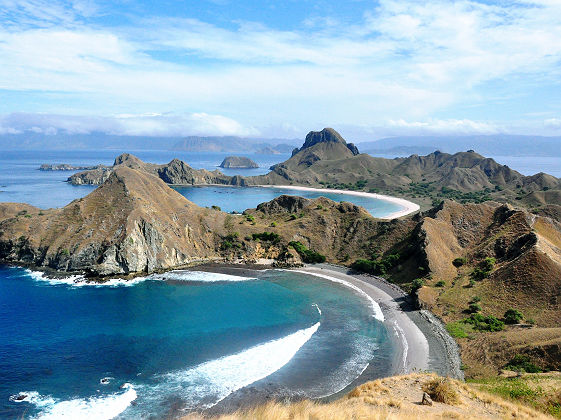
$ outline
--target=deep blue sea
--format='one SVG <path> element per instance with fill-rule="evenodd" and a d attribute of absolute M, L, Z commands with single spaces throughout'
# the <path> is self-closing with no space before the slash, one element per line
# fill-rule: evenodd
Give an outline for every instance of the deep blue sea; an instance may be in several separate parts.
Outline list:
<path fill-rule="evenodd" d="M 20 268 L 0 266 L 0 418 L 59 418 L 63 414 L 71 419 L 136 418 L 177 416 L 190 409 L 209 407 L 246 385 L 261 386 L 316 397 L 332 394 L 351 384 L 368 365 L 372 376 L 382 376 L 389 373 L 393 350 L 385 325 L 373 317 L 374 313 L 366 300 L 349 287 L 306 274 L 275 270 L 261 271 L 249 277 L 199 272 L 176 271 L 127 283 L 117 280 L 103 286 L 93 286 L 71 280 L 49 280 L 36 273 Z"/>

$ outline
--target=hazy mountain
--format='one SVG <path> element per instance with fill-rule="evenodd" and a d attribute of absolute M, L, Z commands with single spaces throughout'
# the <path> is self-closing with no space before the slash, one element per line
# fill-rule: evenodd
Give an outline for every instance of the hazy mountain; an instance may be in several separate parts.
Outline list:
<path fill-rule="evenodd" d="M 231 136 L 216 137 L 188 136 L 178 141 L 172 146 L 171 150 L 177 151 L 200 152 L 239 152 L 252 153 L 261 152 L 270 148 L 274 151 L 285 153 L 293 149 L 302 140 L 272 139 L 256 139 Z"/>
<path fill-rule="evenodd" d="M 206 137 L 202 136 L 174 137 L 135 136 L 110 135 L 102 133 L 76 134 L 61 133 L 50 135 L 39 133 L 27 132 L 22 134 L 8 134 L 0 135 L 0 150 L 119 150 L 171 150 L 197 152 L 240 152 L 253 153 L 265 148 L 271 148 L 275 151 L 282 153 L 289 153 L 296 145 L 301 144 L 301 140 L 281 139 L 254 139 L 231 136 L 225 137 Z"/>
<path fill-rule="evenodd" d="M 379 140 L 359 143 L 362 152 L 376 154 L 393 154 L 397 155 L 426 154 L 432 151 L 437 150 L 448 153 L 453 153 L 470 150 L 474 150 L 483 155 L 528 156 L 561 156 L 561 137 L 528 136 L 500 134 L 502 135 L 449 136 L 409 136 L 385 138 Z"/>

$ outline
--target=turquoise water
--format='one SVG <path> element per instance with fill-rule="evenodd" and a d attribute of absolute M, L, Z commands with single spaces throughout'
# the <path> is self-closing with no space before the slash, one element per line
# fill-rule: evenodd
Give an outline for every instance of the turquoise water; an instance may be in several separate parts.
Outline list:
<path fill-rule="evenodd" d="M 322 196 L 338 202 L 343 201 L 347 201 L 363 207 L 375 217 L 383 217 L 403 209 L 400 205 L 390 202 L 361 196 L 357 196 L 343 193 L 336 193 L 320 191 L 305 191 L 279 187 L 270 188 L 268 187 L 234 187 L 212 186 L 180 186 L 182 187 L 173 187 L 186 198 L 200 206 L 209 207 L 216 205 L 220 207 L 223 211 L 230 212 L 234 211 L 241 212 L 249 208 L 255 208 L 258 204 L 269 201 L 283 194 L 290 195 L 295 195 L 307 198 L 317 198 Z"/>
<path fill-rule="evenodd" d="M 281 390 L 284 395 L 295 393 L 317 398 L 336 392 L 348 385 L 368 366 L 371 376 L 382 376 L 389 373 L 393 349 L 384 324 L 375 319 L 364 298 L 348 287 L 305 274 L 274 270 L 255 272 L 240 277 L 200 272 L 173 272 L 128 283 L 116 280 L 104 286 L 85 285 L 80 279 L 50 280 L 24 269 L 0 265 L 0 418 L 58 418 L 62 412 L 70 418 L 145 418 L 150 414 L 160 417 L 177 416 L 191 409 L 209 407 L 244 386 Z"/>

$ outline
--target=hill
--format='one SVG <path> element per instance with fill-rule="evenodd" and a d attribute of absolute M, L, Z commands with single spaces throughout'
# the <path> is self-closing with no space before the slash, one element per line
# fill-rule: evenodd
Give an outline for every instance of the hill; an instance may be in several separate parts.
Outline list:
<path fill-rule="evenodd" d="M 398 195 L 419 200 L 425 209 L 447 198 L 462 202 L 481 202 L 491 200 L 514 203 L 518 201 L 530 204 L 532 200 L 528 195 L 548 191 L 533 200 L 541 200 L 538 204 L 559 204 L 556 193 L 550 190 L 561 191 L 561 180 L 545 173 L 529 176 L 525 176 L 505 165 L 500 164 L 473 151 L 455 153 L 453 155 L 436 151 L 425 156 L 412 155 L 406 158 L 385 159 L 359 153 L 355 146 L 346 147 L 346 142 L 333 129 L 327 129 L 320 132 L 311 132 L 302 148 L 295 150 L 292 157 L 286 161 L 273 166 L 269 174 L 251 178 L 247 183 L 256 184 L 284 185 L 292 184 L 345 189 L 356 189 Z"/>
<path fill-rule="evenodd" d="M 435 209 L 413 218 L 418 220 L 417 225 L 406 224 L 405 220 L 392 224 L 384 236 L 374 235 L 364 244 L 370 247 L 373 256 L 365 262 L 354 263 L 356 268 L 378 274 L 384 274 L 391 280 L 411 290 L 417 298 L 420 306 L 433 312 L 445 322 L 460 344 L 467 375 L 473 377 L 492 376 L 516 357 L 524 356 L 541 369 L 561 369 L 561 219 L 492 202 L 480 204 L 463 204 L 447 201 Z M 500 325 L 505 319 L 505 312 L 510 308 L 520 311 L 522 325 Z M 391 243 L 396 229 L 402 241 Z"/>

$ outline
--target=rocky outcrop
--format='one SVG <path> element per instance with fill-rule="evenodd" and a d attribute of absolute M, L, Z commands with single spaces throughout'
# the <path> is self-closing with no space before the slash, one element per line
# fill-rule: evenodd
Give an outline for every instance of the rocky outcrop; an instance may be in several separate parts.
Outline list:
<path fill-rule="evenodd" d="M 219 166 L 222 168 L 243 168 L 247 169 L 252 168 L 258 168 L 259 166 L 257 163 L 246 157 L 234 156 L 227 156 L 222 162 Z"/>
<path fill-rule="evenodd" d="M 195 169 L 179 159 L 174 159 L 167 164 L 159 165 L 144 162 L 137 157 L 131 154 L 125 153 L 116 158 L 112 167 L 103 167 L 92 170 L 77 173 L 68 178 L 68 182 L 74 185 L 100 185 L 106 181 L 114 170 L 121 167 L 126 167 L 145 172 L 154 175 L 158 177 L 168 184 L 187 185 L 211 184 L 234 185 L 244 185 L 245 181 L 237 177 L 226 176 L 217 170 L 212 172 L 204 169 Z"/>

